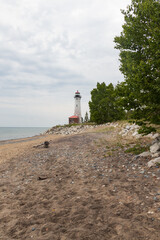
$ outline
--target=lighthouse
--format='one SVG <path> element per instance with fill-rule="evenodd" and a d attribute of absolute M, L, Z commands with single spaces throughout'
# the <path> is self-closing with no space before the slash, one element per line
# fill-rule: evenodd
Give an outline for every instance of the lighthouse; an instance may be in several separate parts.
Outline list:
<path fill-rule="evenodd" d="M 74 114 L 73 116 L 69 117 L 69 124 L 76 123 L 80 123 L 82 122 L 81 113 L 81 96 L 79 91 L 77 90 L 75 93 L 74 97 L 75 101 L 75 105 Z"/>

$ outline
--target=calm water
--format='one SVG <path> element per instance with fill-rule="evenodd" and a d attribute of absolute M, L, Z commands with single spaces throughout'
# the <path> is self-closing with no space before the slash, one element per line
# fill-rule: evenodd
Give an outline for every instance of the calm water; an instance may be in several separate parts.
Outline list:
<path fill-rule="evenodd" d="M 40 135 L 40 134 L 45 132 L 48 128 L 40 127 L 0 127 L 0 141 L 3 140 L 16 139 L 20 138 L 31 137 L 36 135 Z"/>

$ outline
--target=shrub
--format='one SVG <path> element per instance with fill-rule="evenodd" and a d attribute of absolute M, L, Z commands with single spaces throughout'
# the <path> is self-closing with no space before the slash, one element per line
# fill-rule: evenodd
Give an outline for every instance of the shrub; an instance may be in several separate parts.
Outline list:
<path fill-rule="evenodd" d="M 150 126 L 142 125 L 140 129 L 139 128 L 138 133 L 144 135 L 142 136 L 147 135 L 152 132 L 156 132 L 156 129 L 154 127 Z"/>

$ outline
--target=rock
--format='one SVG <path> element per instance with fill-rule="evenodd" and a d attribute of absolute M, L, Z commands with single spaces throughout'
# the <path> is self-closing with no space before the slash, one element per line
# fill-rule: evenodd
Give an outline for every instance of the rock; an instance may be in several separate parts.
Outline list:
<path fill-rule="evenodd" d="M 140 157 L 146 157 L 151 156 L 151 154 L 148 150 L 147 152 L 144 152 L 138 155 Z"/>
<path fill-rule="evenodd" d="M 155 153 L 159 151 L 160 151 L 160 142 L 157 142 L 150 147 L 150 151 L 151 153 Z"/>
<path fill-rule="evenodd" d="M 137 160 L 140 156 L 138 155 L 134 156 L 132 159 L 133 161 Z"/>
<path fill-rule="evenodd" d="M 152 158 L 156 158 L 160 157 L 160 152 L 155 152 L 157 153 L 152 154 Z"/>
<path fill-rule="evenodd" d="M 160 136 L 159 133 L 157 133 L 153 135 L 152 138 L 155 139 L 159 137 Z"/>
<path fill-rule="evenodd" d="M 152 133 L 150 133 L 145 136 L 148 137 L 152 139 L 154 139 L 154 134 Z"/>
<path fill-rule="evenodd" d="M 146 178 L 150 177 L 148 175 L 144 175 L 145 179 Z"/>
<path fill-rule="evenodd" d="M 138 132 L 136 131 L 134 132 L 133 132 L 132 136 L 134 136 L 138 135 Z"/>
<path fill-rule="evenodd" d="M 148 211 L 148 214 L 154 214 L 154 212 L 152 211 Z"/>
<path fill-rule="evenodd" d="M 152 142 L 151 145 L 155 144 L 156 143 L 160 142 L 160 136 L 156 137 Z"/>
<path fill-rule="evenodd" d="M 152 160 L 148 162 L 148 167 L 156 166 L 157 162 L 158 163 L 160 164 L 160 157 L 153 159 Z"/>
<path fill-rule="evenodd" d="M 138 139 L 142 136 L 139 134 L 138 133 L 135 137 L 137 138 L 135 139 Z"/>
<path fill-rule="evenodd" d="M 129 125 L 127 125 L 126 128 L 128 130 L 132 127 Z"/>

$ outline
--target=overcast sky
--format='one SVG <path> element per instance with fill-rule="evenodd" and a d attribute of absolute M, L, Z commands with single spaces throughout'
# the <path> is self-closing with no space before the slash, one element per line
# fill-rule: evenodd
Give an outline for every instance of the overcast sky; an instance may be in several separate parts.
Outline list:
<path fill-rule="evenodd" d="M 97 82 L 111 83 L 115 84 L 119 81 L 123 81 L 123 77 L 119 70 L 119 52 L 115 49 L 113 40 L 115 36 L 120 34 L 124 19 L 119 9 L 126 9 L 127 5 L 131 3 L 131 0 L 0 0 L 0 126 L 40 126 L 49 127 L 58 124 L 68 123 L 68 117 L 74 114 L 74 94 L 76 90 L 79 90 L 82 96 L 81 104 L 82 106 L 82 115 L 84 116 L 86 111 L 89 111 L 88 102 L 90 99 L 90 91 L 96 87 Z"/>

